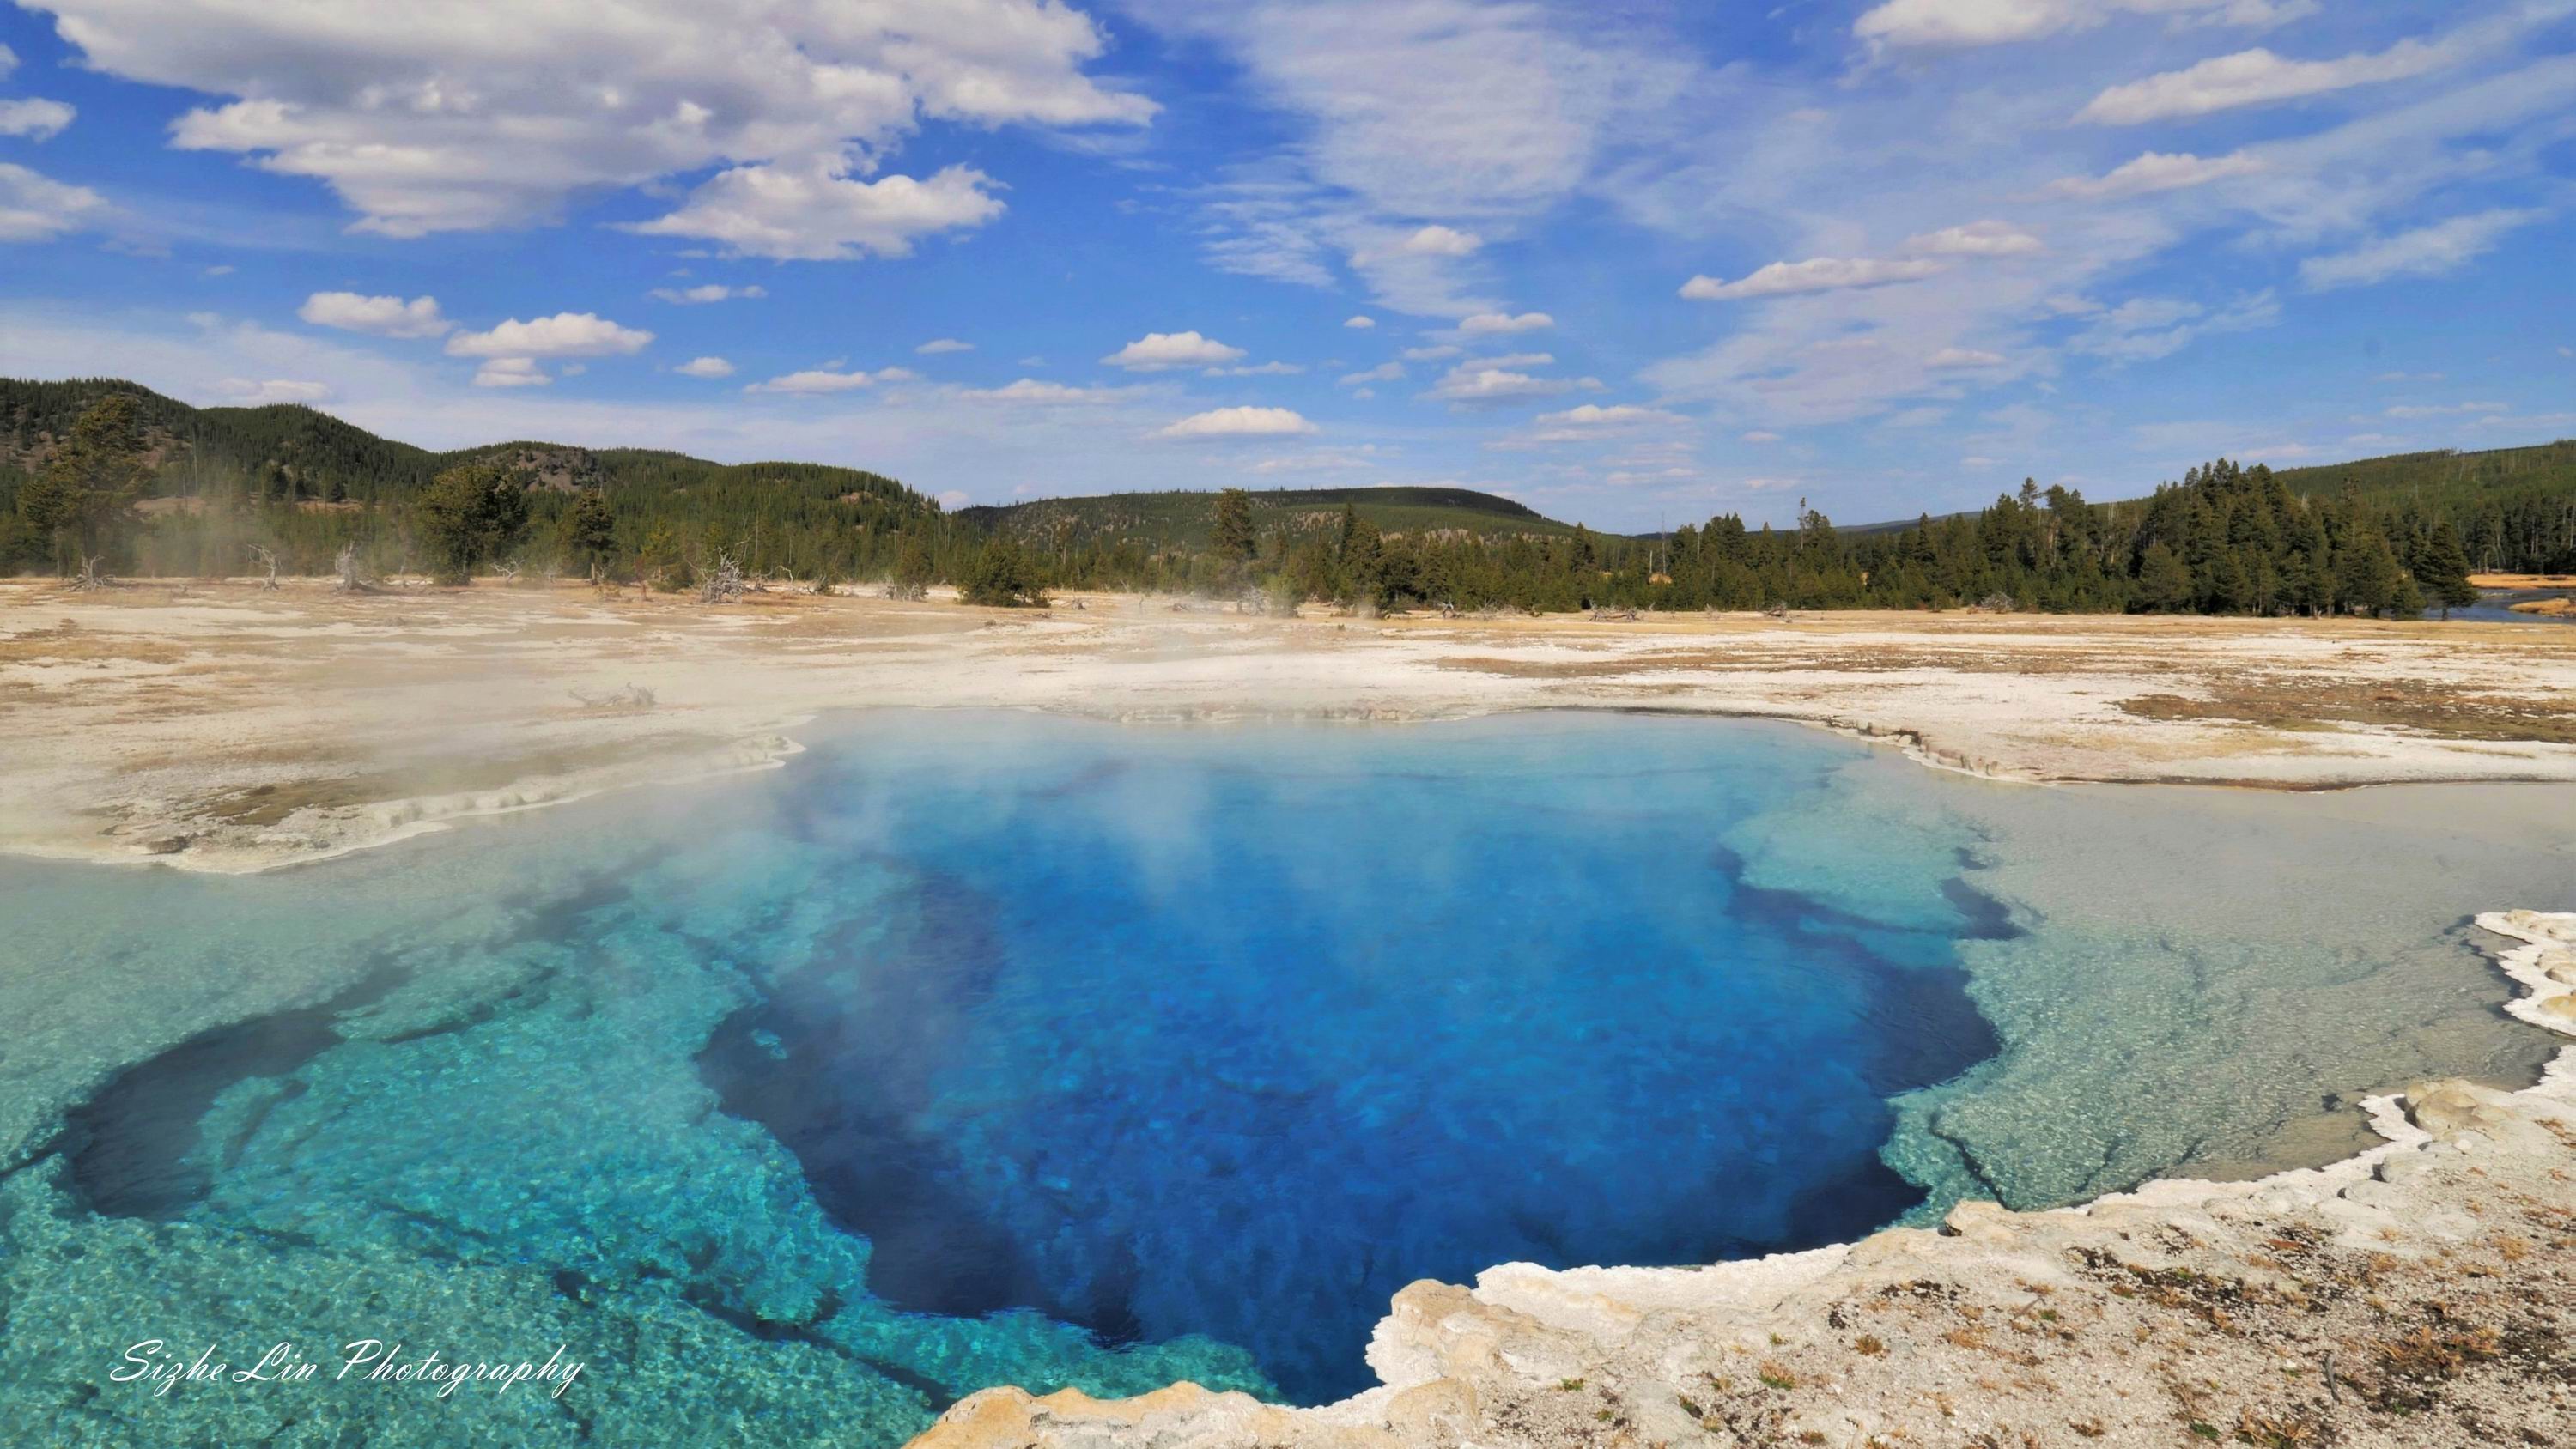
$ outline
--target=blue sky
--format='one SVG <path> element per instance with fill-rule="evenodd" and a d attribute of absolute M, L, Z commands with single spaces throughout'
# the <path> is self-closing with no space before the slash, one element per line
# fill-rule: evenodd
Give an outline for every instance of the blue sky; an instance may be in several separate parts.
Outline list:
<path fill-rule="evenodd" d="M 2576 0 L 1792 0 L 1774 5 L 1436 0 L 560 0 L 391 7 L 360 0 L 0 0 L 0 375 L 124 375 L 200 404 L 306 400 L 386 434 L 438 448 L 519 437 L 869 466 L 960 504 L 1125 488 L 1443 483 L 1487 488 L 1607 529 L 1642 530 L 1730 512 L 1785 523 L 1803 498 L 1846 522 L 1973 506 L 2029 476 L 2122 497 L 2216 454 L 2281 464 L 2575 436 Z"/>

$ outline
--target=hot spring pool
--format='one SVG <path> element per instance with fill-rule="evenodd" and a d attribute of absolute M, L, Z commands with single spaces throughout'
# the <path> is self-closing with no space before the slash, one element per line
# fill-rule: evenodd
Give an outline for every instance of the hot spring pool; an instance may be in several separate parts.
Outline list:
<path fill-rule="evenodd" d="M 2456 932 L 2473 910 L 2576 905 L 2549 821 L 2570 796 L 2550 787 L 2275 800 L 2209 791 L 2040 791 L 1965 781 L 1790 726 L 1551 714 L 1432 726 L 1131 729 L 1026 715 L 885 713 L 832 724 L 785 771 L 498 820 L 322 866 L 245 880 L 0 863 L 0 1142 L 0 1286 L 10 1306 L 0 1401 L 13 1422 L 168 1442 L 434 1432 L 444 1442 L 900 1442 L 956 1397 L 993 1383 L 1134 1393 L 1179 1378 L 1312 1403 L 1368 1386 L 1361 1348 L 1395 1289 L 1503 1262 L 1683 1264 L 1819 1245 L 1975 1194 L 2040 1205 L 2121 1187 L 2179 1165 L 2238 1172 L 2339 1155 L 2355 1129 L 2340 1100 L 2434 1071 L 2528 1077 L 2552 1044 L 2495 1011 L 2508 992 Z M 367 1336 L 476 1359 L 570 1350 L 588 1369 L 568 1394 L 111 1382 L 127 1346 L 149 1338 L 249 1361 L 279 1341 L 317 1358 Z"/>

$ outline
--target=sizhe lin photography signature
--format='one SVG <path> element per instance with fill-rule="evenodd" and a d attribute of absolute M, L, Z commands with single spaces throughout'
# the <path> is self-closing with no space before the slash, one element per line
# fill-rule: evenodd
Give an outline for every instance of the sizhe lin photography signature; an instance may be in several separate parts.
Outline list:
<path fill-rule="evenodd" d="M 406 1344 L 364 1337 L 341 1344 L 329 1358 L 310 1357 L 291 1341 L 279 1341 L 262 1352 L 254 1363 L 239 1367 L 218 1357 L 219 1347 L 209 1344 L 192 1357 L 156 1338 L 129 1345 L 109 1379 L 118 1384 L 147 1383 L 156 1398 L 183 1384 L 289 1384 L 340 1383 L 421 1385 L 443 1399 L 472 1384 L 502 1396 L 523 1384 L 548 1389 L 550 1398 L 560 1398 L 584 1371 L 585 1362 L 569 1358 L 565 1346 L 557 1345 L 545 1360 L 451 1360 L 438 1351 L 409 1356 Z"/>

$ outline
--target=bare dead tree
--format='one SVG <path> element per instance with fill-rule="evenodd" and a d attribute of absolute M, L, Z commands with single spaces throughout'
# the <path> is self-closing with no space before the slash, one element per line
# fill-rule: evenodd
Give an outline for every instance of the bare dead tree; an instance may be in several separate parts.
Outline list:
<path fill-rule="evenodd" d="M 343 545 L 335 557 L 335 591 L 346 593 L 368 593 L 377 592 L 374 583 L 365 577 L 359 562 L 357 544 L 350 542 Z"/>
<path fill-rule="evenodd" d="M 103 569 L 101 556 L 83 555 L 80 567 L 71 580 L 71 586 L 75 591 L 84 592 L 100 590 L 114 587 L 116 581 Z"/>
<path fill-rule="evenodd" d="M 256 564 L 261 565 L 266 573 L 261 586 L 266 590 L 278 590 L 281 586 L 278 579 L 278 561 L 275 551 L 267 546 L 253 544 L 248 546 Z"/>
<path fill-rule="evenodd" d="M 629 682 L 619 689 L 595 695 L 577 687 L 568 691 L 584 708 L 597 711 L 638 711 L 652 708 L 656 702 L 656 692 Z"/>
<path fill-rule="evenodd" d="M 740 565 L 729 552 L 719 549 L 714 567 L 702 571 L 700 590 L 702 603 L 719 604 L 739 601 L 746 591 L 745 577 Z"/>

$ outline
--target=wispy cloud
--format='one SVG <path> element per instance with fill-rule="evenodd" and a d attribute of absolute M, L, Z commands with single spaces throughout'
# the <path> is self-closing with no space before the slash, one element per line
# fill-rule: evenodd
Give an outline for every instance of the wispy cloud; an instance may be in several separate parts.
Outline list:
<path fill-rule="evenodd" d="M 2262 161 L 2242 151 L 2208 159 L 2189 153 L 2161 153 L 2149 151 L 2099 177 L 2066 177 L 2052 183 L 2050 190 L 2059 195 L 2090 200 L 2118 200 L 2195 187 L 2226 178 L 2256 173 L 2263 169 Z"/>
<path fill-rule="evenodd" d="M 2034 41 L 2067 32 L 2094 28 L 2122 15 L 2167 15 L 2183 22 L 2259 27 L 2275 26 L 2317 12 L 2318 0 L 1887 0 L 1864 13 L 1854 25 L 1854 35 L 1875 46 L 1906 48 L 1966 48 Z"/>
<path fill-rule="evenodd" d="M 2395 234 L 2342 253 L 2312 257 L 2302 262 L 2298 272 L 2303 285 L 2313 291 L 2372 285 L 2398 278 L 2439 276 L 2452 272 L 2494 249 L 2508 233 L 2541 220 L 2545 213 L 2534 210 L 2497 209 Z"/>
<path fill-rule="evenodd" d="M 679 305 L 702 305 L 736 299 L 755 299 L 767 296 L 766 290 L 759 285 L 731 286 L 720 284 L 703 284 L 687 288 L 656 288 L 649 294 L 658 300 Z"/>
<path fill-rule="evenodd" d="M 2180 117 L 2195 117 L 2233 108 L 2303 98 L 2357 86 L 2409 78 L 2449 64 L 2456 58 L 2449 48 L 2408 40 L 2376 54 L 2356 54 L 2333 60 L 2309 61 L 2286 59 L 2262 47 L 2204 61 L 2191 67 L 2108 88 L 2095 97 L 2075 118 L 2080 122 L 2105 125 L 2131 125 Z"/>
<path fill-rule="evenodd" d="M 1887 286 L 1929 278 L 1943 271 L 1941 262 L 1919 259 L 1824 258 L 1772 263 L 1736 281 L 1724 282 L 1705 275 L 1695 276 L 1681 287 L 1679 295 L 1690 300 L 1728 300 Z"/>

